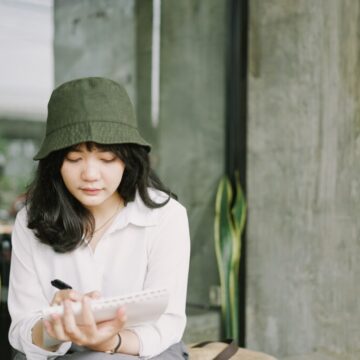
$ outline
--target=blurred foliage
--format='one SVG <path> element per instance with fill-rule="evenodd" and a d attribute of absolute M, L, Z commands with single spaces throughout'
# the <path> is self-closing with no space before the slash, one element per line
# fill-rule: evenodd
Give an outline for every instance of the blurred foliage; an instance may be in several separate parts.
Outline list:
<path fill-rule="evenodd" d="M 27 153 L 27 149 L 22 147 L 22 144 L 29 140 L 7 139 L 0 135 L 0 219 L 7 218 L 15 200 L 25 191 L 32 173 L 32 164 L 29 164 L 29 158 L 33 155 Z M 15 146 L 18 151 L 13 155 L 10 150 L 10 148 Z M 25 163 L 28 166 L 24 166 Z"/>
<path fill-rule="evenodd" d="M 239 268 L 241 253 L 241 238 L 245 224 L 247 207 L 244 195 L 240 184 L 238 171 L 235 174 L 235 189 L 233 190 L 231 183 L 227 176 L 223 176 L 219 184 L 216 197 L 214 230 L 215 250 L 220 278 L 221 298 L 221 308 L 223 331 L 224 338 L 233 339 L 239 342 L 239 312 L 238 308 L 239 290 Z"/>

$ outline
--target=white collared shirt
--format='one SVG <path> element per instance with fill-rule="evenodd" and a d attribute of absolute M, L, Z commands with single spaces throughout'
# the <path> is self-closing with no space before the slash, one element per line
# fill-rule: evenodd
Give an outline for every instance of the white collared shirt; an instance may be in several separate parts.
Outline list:
<path fill-rule="evenodd" d="M 137 193 L 135 200 L 131 202 L 118 214 L 113 223 L 98 243 L 94 252 L 89 245 L 84 245 L 69 253 L 61 254 L 54 252 L 50 246 L 41 243 L 27 226 L 26 210 L 22 209 L 17 216 L 12 236 L 12 252 L 8 304 L 12 320 L 9 333 L 9 341 L 14 348 L 26 354 L 28 360 L 43 359 L 64 355 L 71 346 L 70 342 L 63 343 L 56 352 L 50 352 L 38 347 L 32 343 L 32 328 L 40 317 L 39 310 L 49 305 L 57 289 L 51 286 L 50 281 L 56 278 L 69 284 L 83 294 L 97 289 L 104 296 L 116 296 L 153 288 L 166 288 L 170 295 L 167 310 L 156 323 L 138 326 L 132 329 L 140 338 L 140 357 L 153 357 L 180 341 L 186 324 L 185 308 L 190 248 L 188 221 L 185 208 L 173 198 L 164 206 L 157 209 L 148 209 Z M 157 202 L 163 202 L 166 198 L 164 193 L 150 189 L 151 198 Z"/>

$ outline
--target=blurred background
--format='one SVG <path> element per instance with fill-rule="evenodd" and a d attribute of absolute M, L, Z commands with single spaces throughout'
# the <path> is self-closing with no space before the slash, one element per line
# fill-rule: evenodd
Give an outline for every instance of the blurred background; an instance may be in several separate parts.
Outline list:
<path fill-rule="evenodd" d="M 2 289 L 1 294 L 1 354 L 9 354 L 5 336 L 9 320 L 6 307 L 7 281 L 11 248 L 11 226 L 16 212 L 23 204 L 23 194 L 34 170 L 33 156 L 43 137 L 47 102 L 53 88 L 70 79 L 86 76 L 105 76 L 121 83 L 126 87 L 136 107 L 140 131 L 154 147 L 151 156 L 153 167 L 188 209 L 192 242 L 192 249 L 188 295 L 188 324 L 185 334 L 186 343 L 222 338 L 219 304 L 219 279 L 214 250 L 214 214 L 216 191 L 220 179 L 226 174 L 231 178 L 238 169 L 248 206 L 246 229 L 243 237 L 239 280 L 239 345 L 268 353 L 282 360 L 354 360 L 360 358 L 360 317 L 358 280 L 360 276 L 360 84 L 360 0 L 54 0 L 0 0 L 0 224 Z"/>

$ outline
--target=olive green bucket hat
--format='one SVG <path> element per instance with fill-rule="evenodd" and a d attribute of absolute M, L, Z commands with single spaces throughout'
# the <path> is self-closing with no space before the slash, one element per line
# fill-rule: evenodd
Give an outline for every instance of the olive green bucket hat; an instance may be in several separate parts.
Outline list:
<path fill-rule="evenodd" d="M 33 160 L 39 160 L 44 158 L 52 152 L 77 144 L 90 141 L 102 144 L 114 144 L 131 143 L 145 146 L 148 152 L 152 148 L 139 134 L 137 123 L 132 104 L 126 91 L 121 85 L 109 79 L 98 77 L 90 77 L 69 81 L 59 86 L 53 91 L 48 104 L 48 112 L 45 137 L 39 151 L 35 156 Z"/>

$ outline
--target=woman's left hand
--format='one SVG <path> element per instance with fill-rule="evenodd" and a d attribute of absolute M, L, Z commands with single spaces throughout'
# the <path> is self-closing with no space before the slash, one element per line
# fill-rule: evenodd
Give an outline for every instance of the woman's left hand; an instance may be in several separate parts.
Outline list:
<path fill-rule="evenodd" d="M 63 302 L 64 306 L 64 312 L 63 316 L 57 315 L 58 314 L 52 315 L 51 320 L 44 320 L 44 326 L 49 335 L 62 341 L 70 341 L 80 346 L 84 346 L 96 351 L 106 351 L 115 347 L 117 339 L 116 335 L 122 330 L 126 321 L 126 315 L 123 309 L 121 308 L 117 310 L 115 318 L 111 320 L 98 323 L 96 323 L 90 305 L 90 299 L 88 296 L 84 296 L 82 302 L 81 323 L 77 323 L 72 309 L 70 300 L 66 300 Z"/>

